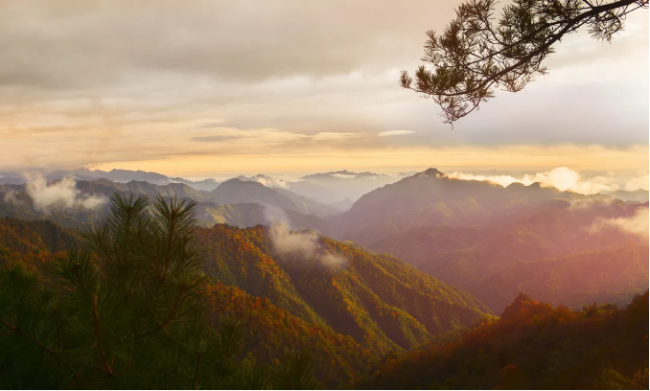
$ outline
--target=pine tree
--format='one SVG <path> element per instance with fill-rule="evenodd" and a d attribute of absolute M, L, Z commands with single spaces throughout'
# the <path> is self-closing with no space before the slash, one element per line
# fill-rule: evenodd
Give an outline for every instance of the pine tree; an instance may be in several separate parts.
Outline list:
<path fill-rule="evenodd" d="M 86 247 L 54 262 L 47 276 L 41 276 L 19 262 L 0 268 L 0 388 L 173 388 L 177 389 L 202 388 L 270 388 L 272 384 L 294 388 L 316 388 L 309 353 L 290 355 L 273 373 L 250 362 L 244 365 L 236 358 L 242 344 L 243 324 L 228 320 L 217 326 L 210 323 L 205 293 L 210 283 L 202 268 L 203 252 L 194 234 L 197 225 L 193 215 L 195 203 L 159 197 L 152 205 L 145 196 L 115 194 L 111 200 L 109 217 L 102 222 L 90 225 L 85 233 Z"/>
<path fill-rule="evenodd" d="M 0 347 L 4 362 L 1 385 L 11 388 L 74 387 L 89 388 L 186 388 L 235 386 L 237 371 L 234 358 L 241 344 L 241 325 L 232 322 L 224 324 L 218 332 L 207 322 L 204 290 L 208 281 L 202 272 L 201 251 L 193 235 L 196 224 L 193 216 L 194 202 L 158 199 L 152 206 L 145 196 L 123 196 L 116 194 L 111 201 L 111 215 L 103 222 L 90 226 L 86 233 L 88 248 L 74 252 L 54 265 L 50 276 L 41 287 L 38 278 L 19 265 L 13 265 L 1 273 L 0 318 L 3 336 Z M 31 372 L 38 367 L 42 373 L 34 377 Z"/>

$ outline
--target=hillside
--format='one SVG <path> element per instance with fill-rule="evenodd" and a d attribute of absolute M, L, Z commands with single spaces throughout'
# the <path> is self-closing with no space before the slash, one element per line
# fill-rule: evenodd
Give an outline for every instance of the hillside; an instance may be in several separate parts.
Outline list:
<path fill-rule="evenodd" d="M 46 255 L 62 251 L 66 251 L 73 247 L 79 247 L 83 243 L 80 234 L 74 231 L 67 230 L 58 226 L 50 221 L 26 221 L 14 218 L 0 217 L 0 260 L 30 256 Z"/>
<path fill-rule="evenodd" d="M 105 205 L 90 209 L 77 205 L 70 207 L 54 207 L 43 210 L 37 209 L 32 198 L 21 190 L 22 185 L 0 185 L 0 217 L 7 217 L 20 219 L 28 221 L 41 221 L 46 219 L 66 228 L 81 228 L 85 223 L 103 218 L 107 212 Z"/>
<path fill-rule="evenodd" d="M 475 321 L 486 309 L 472 296 L 446 285 L 391 256 L 371 254 L 351 244 L 345 244 L 308 233 L 284 233 L 282 247 L 304 241 L 312 244 L 299 244 L 297 248 L 302 250 L 311 245 L 310 253 L 288 252 L 273 242 L 271 229 L 260 226 L 244 229 L 220 225 L 201 233 L 210 250 L 205 268 L 211 277 L 228 285 L 233 285 L 253 295 L 267 298 L 274 304 L 311 323 L 329 327 L 341 334 L 350 335 L 358 342 L 376 352 L 407 349 L 433 336 Z"/>
<path fill-rule="evenodd" d="M 236 287 L 215 283 L 210 287 L 208 295 L 212 319 L 218 324 L 226 319 L 236 319 L 246 325 L 244 331 L 244 342 L 242 357 L 252 358 L 260 363 L 272 363 L 283 358 L 286 351 L 306 349 L 313 353 L 315 361 L 315 376 L 328 387 L 335 387 L 343 382 L 360 377 L 379 357 L 361 345 L 351 337 L 336 333 L 331 328 L 307 322 L 288 311 L 273 304 L 269 299 L 253 296 Z"/>
<path fill-rule="evenodd" d="M 496 219 L 490 224 L 479 227 L 457 227 L 445 225 L 414 228 L 407 232 L 388 236 L 375 241 L 367 247 L 375 251 L 390 253 L 449 284 L 460 285 L 502 270 L 514 261 L 533 261 L 591 250 L 620 247 L 630 243 L 644 243 L 643 237 L 612 229 L 592 230 L 593 225 L 603 219 L 628 218 L 634 216 L 637 210 L 645 205 L 632 205 L 621 202 L 603 203 L 593 203 L 583 207 L 575 207 L 569 202 L 556 200 L 529 207 L 515 214 Z"/>
<path fill-rule="evenodd" d="M 461 287 L 476 296 L 496 313 L 500 313 L 520 292 L 524 292 L 532 297 L 555 305 L 562 304 L 578 309 L 585 305 L 595 303 L 616 303 L 622 305 L 628 304 L 634 295 L 648 290 L 648 264 L 649 254 L 647 245 L 630 245 L 609 250 L 584 252 L 567 256 L 532 262 L 516 261 L 502 271 L 461 285 Z"/>
<path fill-rule="evenodd" d="M 587 308 L 575 313 L 564 307 L 554 308 L 547 304 L 537 302 L 524 295 L 518 296 L 497 321 L 486 321 L 468 331 L 452 342 L 436 344 L 402 355 L 389 355 L 365 378 L 357 384 L 357 388 L 372 389 L 648 389 L 648 292 L 620 311 L 609 306 Z"/>
<path fill-rule="evenodd" d="M 307 215 L 291 210 L 284 210 L 277 208 L 269 207 L 258 204 L 250 204 L 244 203 L 236 204 L 218 205 L 211 202 L 199 203 L 196 208 L 196 216 L 199 224 L 205 227 L 209 228 L 216 224 L 226 224 L 242 228 L 270 224 L 272 219 L 281 218 L 287 225 L 293 229 L 299 229 L 301 228 L 312 229 L 322 234 L 329 234 L 329 229 L 325 222 L 320 218 L 314 215 Z"/>

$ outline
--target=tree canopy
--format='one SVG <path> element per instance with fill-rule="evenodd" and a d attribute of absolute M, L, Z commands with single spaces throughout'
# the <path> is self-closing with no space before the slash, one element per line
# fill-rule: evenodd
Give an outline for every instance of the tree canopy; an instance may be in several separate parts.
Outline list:
<path fill-rule="evenodd" d="M 456 16 L 441 34 L 428 30 L 421 66 L 411 76 L 406 70 L 401 73 L 400 86 L 432 98 L 443 110 L 442 115 L 447 123 L 452 123 L 479 108 L 480 104 L 493 97 L 496 88 L 511 92 L 519 92 L 537 76 L 546 74 L 547 69 L 542 63 L 554 50 L 553 46 L 567 35 L 586 27 L 594 39 L 610 42 L 615 34 L 623 30 L 626 16 L 635 10 L 648 7 L 648 0 L 515 0 L 510 4 L 503 7 L 501 18 L 495 23 L 494 16 L 496 0 L 469 0 L 456 9 Z"/>

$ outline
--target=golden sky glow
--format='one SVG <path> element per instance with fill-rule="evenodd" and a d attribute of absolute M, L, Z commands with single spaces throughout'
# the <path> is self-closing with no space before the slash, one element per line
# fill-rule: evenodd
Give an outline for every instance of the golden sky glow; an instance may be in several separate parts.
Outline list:
<path fill-rule="evenodd" d="M 400 69 L 413 69 L 419 62 L 426 29 L 443 29 L 461 0 L 385 2 L 379 8 L 374 0 L 338 1 L 164 1 L 127 2 L 12 0 L 0 2 L 0 54 L 0 170 L 89 167 L 138 169 L 182 176 L 217 176 L 241 173 L 304 172 L 345 169 L 385 171 L 448 168 L 540 170 L 560 166 L 589 171 L 648 172 L 648 11 L 637 11 L 628 18 L 626 30 L 609 44 L 593 41 L 584 32 L 565 39 L 548 62 L 550 75 L 532 83 L 524 93 L 500 95 L 451 129 L 438 118 L 439 107 L 397 86 Z"/>
<path fill-rule="evenodd" d="M 541 171 L 560 166 L 567 166 L 575 170 L 585 171 L 594 170 L 615 173 L 641 173 L 648 164 L 648 147 L 635 147 L 624 149 L 611 149 L 595 146 L 559 146 L 547 147 L 525 146 L 510 146 L 493 148 L 477 147 L 461 147 L 441 149 L 424 148 L 394 149 L 381 151 L 365 150 L 355 150 L 352 154 L 341 151 L 332 151 L 321 153 L 304 153 L 259 155 L 245 154 L 233 156 L 194 156 L 176 157 L 160 160 L 125 162 L 112 162 L 108 164 L 93 165 L 92 168 L 105 170 L 113 168 L 164 172 L 168 175 L 185 175 L 194 177 L 229 176 L 238 173 L 258 173 L 263 166 L 265 172 L 282 172 L 299 174 L 327 170 L 341 170 L 351 166 L 361 170 L 373 170 L 381 172 L 391 172 L 417 170 L 423 167 L 435 167 L 449 172 L 453 170 L 506 170 L 514 168 L 531 172 Z"/>

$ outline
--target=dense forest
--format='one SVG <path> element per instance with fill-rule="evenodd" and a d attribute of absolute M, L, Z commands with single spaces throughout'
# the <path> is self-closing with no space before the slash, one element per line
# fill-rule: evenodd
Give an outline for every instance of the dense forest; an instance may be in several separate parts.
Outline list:
<path fill-rule="evenodd" d="M 388 355 L 357 386 L 361 388 L 405 389 L 648 389 L 648 293 L 646 292 L 622 310 L 611 305 L 589 306 L 580 311 L 572 311 L 564 306 L 554 307 L 534 300 L 524 294 L 519 295 L 497 320 L 490 319 L 443 343 L 432 343 L 428 346 L 402 355 Z"/>

